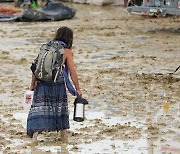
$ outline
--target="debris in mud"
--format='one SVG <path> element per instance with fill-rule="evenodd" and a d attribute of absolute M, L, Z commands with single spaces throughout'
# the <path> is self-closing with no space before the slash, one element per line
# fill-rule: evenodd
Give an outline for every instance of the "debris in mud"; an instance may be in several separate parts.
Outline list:
<path fill-rule="evenodd" d="M 64 5 L 62 3 L 54 1 L 48 1 L 46 5 L 40 10 L 36 10 L 29 8 L 30 9 L 25 9 L 22 15 L 2 16 L 0 16 L 0 22 L 22 22 L 45 21 L 57 21 L 66 19 L 70 19 L 74 17 L 75 13 L 75 11 L 74 9 Z"/>
<path fill-rule="evenodd" d="M 13 8 L 9 8 L 0 6 L 0 15 L 1 13 L 0 18 L 2 14 L 8 15 L 13 14 L 20 13 L 21 11 Z"/>
<path fill-rule="evenodd" d="M 171 34 L 169 33 L 176 35 L 180 35 L 180 28 L 178 27 L 172 28 L 174 27 L 169 28 L 163 27 L 161 28 L 147 28 L 142 31 L 145 32 L 159 32 L 166 33 L 169 34 L 167 33 Z"/>
<path fill-rule="evenodd" d="M 157 74 L 158 75 L 154 74 L 149 74 L 141 73 L 143 74 L 138 74 L 135 76 L 139 79 L 142 79 L 147 81 L 145 82 L 152 81 L 158 81 L 160 83 L 166 84 L 179 82 L 180 80 L 180 78 L 177 78 L 170 75 L 166 75 L 166 74 L 160 76 Z"/>

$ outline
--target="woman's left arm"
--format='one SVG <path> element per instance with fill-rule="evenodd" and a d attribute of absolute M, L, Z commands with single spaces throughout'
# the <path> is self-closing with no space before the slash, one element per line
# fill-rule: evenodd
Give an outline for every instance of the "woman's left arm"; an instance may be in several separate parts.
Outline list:
<path fill-rule="evenodd" d="M 31 84 L 29 90 L 34 90 L 35 80 L 35 76 L 32 72 L 32 77 Z"/>

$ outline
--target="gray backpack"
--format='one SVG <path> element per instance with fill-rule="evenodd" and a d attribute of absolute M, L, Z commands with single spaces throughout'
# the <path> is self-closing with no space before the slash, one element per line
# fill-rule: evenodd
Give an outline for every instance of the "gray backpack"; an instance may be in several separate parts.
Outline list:
<path fill-rule="evenodd" d="M 34 73 L 36 78 L 42 81 L 49 82 L 56 82 L 59 74 L 62 73 L 62 66 L 64 50 L 64 47 L 56 41 L 51 41 L 46 44 L 43 44 L 40 49 L 40 52 L 36 60 L 37 60 L 36 64 L 36 68 Z"/>

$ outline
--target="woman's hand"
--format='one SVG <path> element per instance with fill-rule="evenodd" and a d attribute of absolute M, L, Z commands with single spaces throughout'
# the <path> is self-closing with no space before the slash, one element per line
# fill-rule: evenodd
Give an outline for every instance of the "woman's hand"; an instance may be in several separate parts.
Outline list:
<path fill-rule="evenodd" d="M 75 91 L 77 92 L 76 93 L 77 97 L 82 97 L 82 93 L 80 89 Z"/>
<path fill-rule="evenodd" d="M 29 88 L 29 90 L 33 91 L 34 90 L 34 86 L 31 85 Z"/>

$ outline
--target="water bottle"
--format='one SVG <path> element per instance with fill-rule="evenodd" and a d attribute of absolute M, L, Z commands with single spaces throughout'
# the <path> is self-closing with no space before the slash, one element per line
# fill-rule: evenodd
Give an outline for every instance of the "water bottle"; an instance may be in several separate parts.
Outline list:
<path fill-rule="evenodd" d="M 23 107 L 26 109 L 29 109 L 32 103 L 33 99 L 34 91 L 28 90 L 27 90 L 24 95 Z"/>

